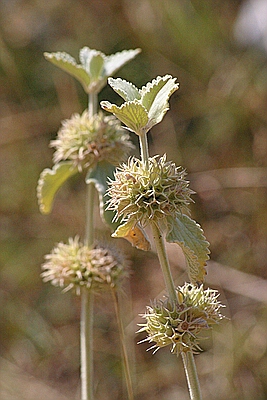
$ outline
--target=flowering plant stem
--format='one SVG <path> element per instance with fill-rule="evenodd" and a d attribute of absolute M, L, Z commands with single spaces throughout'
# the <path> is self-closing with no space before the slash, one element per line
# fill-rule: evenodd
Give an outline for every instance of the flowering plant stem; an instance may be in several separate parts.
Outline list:
<path fill-rule="evenodd" d="M 98 97 L 96 93 L 89 93 L 88 100 L 88 111 L 89 117 L 92 117 L 95 113 L 96 115 L 97 109 L 97 105 Z"/>
<path fill-rule="evenodd" d="M 160 264 L 164 278 L 169 297 L 173 304 L 177 303 L 177 296 L 174 283 L 171 272 L 169 262 L 167 255 L 165 242 L 161 231 L 156 222 L 152 221 L 150 225 L 152 229 L 153 236 L 156 249 L 159 259 Z M 190 397 L 191 400 L 202 400 L 199 382 L 195 363 L 193 354 L 190 350 L 186 353 L 182 353 L 182 357 L 188 385 Z M 148 135 L 144 134 L 139 136 L 139 140 L 142 160 L 145 166 L 148 162 L 149 154 L 147 136 Z"/>
<path fill-rule="evenodd" d="M 81 291 L 81 305 L 80 328 L 80 341 L 81 363 L 81 400 L 93 400 L 94 396 L 93 391 L 93 309 L 94 295 L 92 290 L 85 289 Z M 86 213 L 85 239 L 85 243 L 88 247 L 92 247 L 94 242 L 94 225 L 93 221 L 94 209 L 94 185 L 90 182 L 87 186 Z M 91 117 L 96 113 L 97 107 L 97 94 L 89 94 L 88 108 L 88 112 Z"/>
<path fill-rule="evenodd" d="M 133 400 L 134 398 L 131 377 L 129 363 L 127 352 L 126 345 L 124 330 L 123 324 L 122 321 L 122 316 L 118 294 L 116 288 L 112 288 L 111 290 L 114 302 L 114 304 L 116 316 L 118 327 L 120 339 L 122 355 L 125 377 L 126 384 L 128 396 L 128 400 Z"/>
<path fill-rule="evenodd" d="M 174 284 L 167 255 L 166 250 L 165 243 L 161 232 L 156 222 L 151 222 L 151 226 L 153 234 L 155 244 L 160 263 L 161 267 L 164 277 L 167 290 L 169 294 L 170 298 L 174 303 L 177 302 L 177 298 Z M 139 140 L 142 160 L 145 165 L 148 163 L 149 153 L 148 147 L 147 134 L 142 134 L 144 135 L 139 135 Z"/>
<path fill-rule="evenodd" d="M 181 354 L 185 371 L 189 390 L 190 398 L 192 400 L 202 400 L 202 398 L 196 367 L 193 354 L 191 351 L 187 351 L 189 352 L 182 352 Z"/>
<path fill-rule="evenodd" d="M 145 134 L 141 135 L 139 135 L 139 139 L 141 155 L 141 158 L 144 164 L 146 164 L 148 163 L 149 153 L 148 148 L 148 144 L 147 135 Z"/>
<path fill-rule="evenodd" d="M 85 288 L 81 292 L 81 304 L 80 337 L 81 359 L 81 400 L 93 400 L 94 397 L 93 392 L 93 334 L 92 336 L 93 328 L 93 302 L 94 298 L 92 290 L 87 290 L 89 289 Z"/>
<path fill-rule="evenodd" d="M 177 297 L 173 280 L 170 269 L 169 261 L 167 256 L 165 243 L 164 240 L 163 236 L 159 228 L 155 222 L 152 222 L 151 225 L 154 241 L 159 259 L 165 282 L 166 286 L 170 299 L 174 304 L 177 303 Z"/>

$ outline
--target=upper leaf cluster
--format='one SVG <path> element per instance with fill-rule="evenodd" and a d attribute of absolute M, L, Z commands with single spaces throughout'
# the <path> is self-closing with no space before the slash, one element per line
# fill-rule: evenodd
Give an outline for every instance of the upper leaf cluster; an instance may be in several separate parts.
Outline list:
<path fill-rule="evenodd" d="M 107 78 L 111 76 L 115 73 L 125 64 L 136 56 L 141 50 L 138 48 L 134 50 L 125 50 L 108 56 L 97 50 L 84 47 L 79 51 L 79 58 L 80 64 L 78 64 L 74 58 L 66 52 L 44 53 L 45 58 L 77 79 L 82 85 L 86 93 L 98 93 L 106 84 Z"/>
<path fill-rule="evenodd" d="M 161 122 L 169 107 L 168 101 L 172 93 L 179 89 L 179 85 L 171 75 L 166 75 L 162 77 L 159 76 L 155 79 L 148 83 L 140 89 L 131 83 L 120 78 L 114 79 L 109 77 L 108 82 L 115 92 L 116 92 L 126 101 L 120 107 L 107 101 L 102 101 L 100 104 L 103 109 L 114 114 L 119 120 L 125 124 L 127 128 L 140 136 L 147 133 L 153 126 Z"/>

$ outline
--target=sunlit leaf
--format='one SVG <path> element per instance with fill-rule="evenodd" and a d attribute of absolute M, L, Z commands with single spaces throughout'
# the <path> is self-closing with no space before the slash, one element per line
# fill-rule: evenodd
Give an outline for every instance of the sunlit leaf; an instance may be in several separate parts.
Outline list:
<path fill-rule="evenodd" d="M 104 64 L 104 60 L 101 55 L 97 54 L 95 56 L 91 58 L 90 67 L 90 72 L 89 72 L 92 79 L 92 80 L 96 81 L 96 80 L 101 78 L 101 76 Z"/>
<path fill-rule="evenodd" d="M 78 172 L 78 168 L 73 168 L 73 162 L 62 162 L 62 163 L 54 165 L 52 169 L 47 168 L 43 170 L 40 176 L 38 183 L 37 190 L 37 194 L 39 206 L 41 213 L 45 214 L 49 214 L 51 212 L 55 196 L 57 192 L 64 183 L 69 178 Z"/>
<path fill-rule="evenodd" d="M 151 82 L 148 83 L 139 90 L 131 83 L 119 78 L 115 79 L 109 77 L 108 82 L 110 85 L 125 101 L 123 105 L 119 107 L 106 101 L 101 102 L 101 106 L 107 111 L 114 113 L 129 129 L 139 135 L 142 135 L 149 131 L 153 126 L 161 121 L 169 108 L 168 100 L 172 93 L 179 88 L 179 84 L 175 83 L 176 78 L 172 78 L 169 74 L 162 77 L 158 77 Z"/>
<path fill-rule="evenodd" d="M 193 283 L 202 283 L 206 274 L 205 266 L 206 262 L 209 258 L 209 244 L 204 236 L 202 228 L 192 219 L 186 215 L 180 214 L 175 220 L 171 217 L 167 217 L 168 231 L 166 240 L 171 243 L 177 243 L 183 250 L 187 263 L 189 279 Z"/>
<path fill-rule="evenodd" d="M 45 58 L 53 64 L 67 72 L 79 81 L 82 85 L 85 91 L 88 92 L 88 88 L 91 82 L 91 78 L 90 77 L 86 71 L 82 66 L 77 64 L 75 59 L 68 54 L 64 52 L 57 52 L 55 53 L 44 53 Z"/>
<path fill-rule="evenodd" d="M 147 113 L 144 107 L 136 100 L 132 102 L 127 102 L 123 104 L 123 105 L 119 107 L 106 101 L 101 101 L 101 107 L 105 110 L 111 112 L 122 122 L 128 127 L 128 129 L 138 134 L 142 133 L 147 125 L 148 119 Z"/>
<path fill-rule="evenodd" d="M 125 50 L 121 52 L 118 52 L 112 55 L 106 56 L 104 69 L 104 73 L 106 77 L 112 76 L 116 72 L 124 65 L 129 61 L 134 58 L 141 52 L 141 51 L 140 47 L 136 49 Z"/>
<path fill-rule="evenodd" d="M 179 85 L 175 83 L 176 79 L 171 77 L 170 75 L 167 75 L 163 77 L 158 77 L 150 83 L 144 88 L 142 90 L 143 93 L 141 102 L 147 110 L 148 112 L 149 126 L 150 128 L 162 120 L 169 107 L 168 101 L 172 93 L 178 89 Z"/>
<path fill-rule="evenodd" d="M 132 101 L 136 99 L 138 100 L 141 99 L 141 96 L 138 89 L 130 82 L 129 82 L 120 78 L 114 79 L 109 77 L 108 81 L 109 85 L 113 88 L 113 90 L 117 93 L 126 101 Z"/>
<path fill-rule="evenodd" d="M 124 238 L 129 241 L 132 245 L 132 246 L 142 250 L 144 251 L 148 251 L 151 249 L 151 245 L 142 227 L 133 220 L 131 220 L 119 226 L 112 236 L 115 237 L 120 237 Z"/>
<path fill-rule="evenodd" d="M 81 63 L 82 66 L 91 78 L 93 80 L 95 80 L 100 77 L 102 78 L 102 73 L 104 65 L 104 61 L 105 55 L 101 52 L 87 47 L 83 47 L 80 51 L 79 56 Z"/>
<path fill-rule="evenodd" d="M 98 93 L 105 85 L 108 77 L 115 73 L 118 69 L 137 55 L 141 51 L 140 49 L 132 50 L 127 50 L 108 56 L 101 52 L 88 47 L 84 47 L 80 50 L 79 57 L 81 64 L 78 64 L 74 58 L 65 52 L 47 53 L 43 53 L 46 59 L 67 72 L 79 81 L 82 85 L 86 93 Z"/>
<path fill-rule="evenodd" d="M 97 167 L 90 171 L 89 172 L 86 177 L 86 183 L 94 183 L 95 187 L 98 192 L 99 198 L 100 214 L 104 222 L 111 228 L 112 232 L 119 226 L 119 221 L 114 222 L 114 211 L 106 209 L 106 204 L 108 200 L 107 192 L 108 186 L 107 182 L 108 178 L 114 179 L 114 172 L 116 167 L 106 161 L 102 161 L 97 164 Z"/>

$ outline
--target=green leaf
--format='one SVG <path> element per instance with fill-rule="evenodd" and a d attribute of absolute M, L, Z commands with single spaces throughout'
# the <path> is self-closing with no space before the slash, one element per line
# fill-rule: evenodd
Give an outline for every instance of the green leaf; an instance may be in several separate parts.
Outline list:
<path fill-rule="evenodd" d="M 100 214 L 102 218 L 103 222 L 105 222 L 111 228 L 112 232 L 118 227 L 120 223 L 119 221 L 113 222 L 115 213 L 112 211 L 106 209 L 106 205 L 108 198 L 106 195 L 108 187 L 108 183 L 107 182 L 108 178 L 114 179 L 114 172 L 116 167 L 106 161 L 102 161 L 97 164 L 95 168 L 88 173 L 86 177 L 86 183 L 94 183 L 95 187 L 98 192 L 99 198 Z"/>
<path fill-rule="evenodd" d="M 139 100 L 135 100 L 131 102 L 127 102 L 123 104 L 119 107 L 107 101 L 102 101 L 100 104 L 103 109 L 112 113 L 122 122 L 128 127 L 128 129 L 138 134 L 142 134 L 145 130 L 148 122 L 148 117 L 147 112 L 143 106 L 137 101 Z"/>
<path fill-rule="evenodd" d="M 115 79 L 113 78 L 109 78 L 108 81 L 109 84 L 115 92 L 119 94 L 125 101 L 132 101 L 136 99 L 138 100 L 142 99 L 139 91 L 132 83 L 127 81 L 120 78 Z"/>
<path fill-rule="evenodd" d="M 48 168 L 42 171 L 38 183 L 37 190 L 37 194 L 40 211 L 43 214 L 48 214 L 51 212 L 54 200 L 55 195 L 59 189 L 65 182 L 69 178 L 78 172 L 78 168 L 73 168 L 73 162 L 62 162 L 62 163 L 54 165 L 52 169 Z"/>
<path fill-rule="evenodd" d="M 87 48 L 89 47 L 83 47 L 80 51 L 79 57 L 81 62 L 82 66 L 94 82 L 98 79 L 102 79 L 102 74 L 104 66 L 105 59 L 105 55 L 99 51 L 92 49 Z"/>
<path fill-rule="evenodd" d="M 182 214 L 175 219 L 171 217 L 167 217 L 168 231 L 166 238 L 167 241 L 171 243 L 177 243 L 183 250 L 187 263 L 189 279 L 193 284 L 203 282 L 206 274 L 205 266 L 210 254 L 209 245 L 199 224 L 195 221 L 186 215 Z"/>
<path fill-rule="evenodd" d="M 107 111 L 111 112 L 127 126 L 132 131 L 139 135 L 141 135 L 149 131 L 153 126 L 161 121 L 169 108 L 168 100 L 172 93 L 179 88 L 179 84 L 175 83 L 176 79 L 170 75 L 166 75 L 163 77 L 158 77 L 139 90 L 131 83 L 119 78 L 115 79 L 109 77 L 108 82 L 113 89 L 126 101 L 119 107 L 106 101 L 101 102 L 101 106 Z"/>
<path fill-rule="evenodd" d="M 68 54 L 64 52 L 49 53 L 45 52 L 44 55 L 46 59 L 58 67 L 62 69 L 67 72 L 79 81 L 82 85 L 84 89 L 87 93 L 89 93 L 88 89 L 91 82 L 91 78 L 83 67 L 83 66 L 77 64 L 75 59 Z"/>
<path fill-rule="evenodd" d="M 120 237 L 124 238 L 129 241 L 132 245 L 132 246 L 144 251 L 148 251 L 151 249 L 151 245 L 143 229 L 136 221 L 132 219 L 120 225 L 112 235 L 114 237 Z"/>
<path fill-rule="evenodd" d="M 133 49 L 127 50 L 125 50 L 121 52 L 118 52 L 112 55 L 106 56 L 105 60 L 104 73 L 106 77 L 112 76 L 116 72 L 124 65 L 129 61 L 134 58 L 141 52 L 141 48 L 139 48 L 132 50 Z"/>
<path fill-rule="evenodd" d="M 76 60 L 71 56 L 65 52 L 47 53 L 43 53 L 46 59 L 67 72 L 79 81 L 82 85 L 86 93 L 98 93 L 104 86 L 108 77 L 115 73 L 118 69 L 137 55 L 141 51 L 140 49 L 132 50 L 127 50 L 108 56 L 101 52 L 87 47 L 84 47 L 80 50 L 79 57 L 81 64 L 77 64 Z"/>
<path fill-rule="evenodd" d="M 149 125 L 149 129 L 156 124 L 160 122 L 163 118 L 169 107 L 168 101 L 171 95 L 175 91 L 179 89 L 179 85 L 175 83 L 176 79 L 177 78 L 173 78 L 169 75 L 165 75 L 164 77 L 158 77 L 144 87 L 142 89 L 142 97 L 141 102 L 148 112 Z"/>

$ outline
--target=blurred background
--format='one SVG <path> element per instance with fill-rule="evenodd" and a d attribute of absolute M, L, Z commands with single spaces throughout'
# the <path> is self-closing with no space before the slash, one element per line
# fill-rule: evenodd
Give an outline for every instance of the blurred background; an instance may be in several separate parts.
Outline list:
<path fill-rule="evenodd" d="M 211 245 L 211 260 L 208 265 L 207 285 L 219 290 L 227 319 L 207 335 L 202 344 L 204 351 L 196 359 L 204 399 L 229 399 L 260 400 L 267 399 L 267 90 L 267 4 L 265 0 L 48 0 L 0 0 L 0 328 L 0 398 L 4 400 L 68 400 L 79 399 L 79 300 L 69 293 L 65 294 L 40 280 L 40 268 L 45 253 L 49 253 L 55 243 L 77 234 L 83 237 L 85 184 L 80 175 L 71 180 L 58 193 L 52 213 L 48 216 L 40 215 L 36 198 L 36 187 L 39 175 L 44 168 L 52 166 L 52 150 L 48 144 L 55 136 L 62 120 L 86 109 L 87 99 L 80 85 L 64 72 L 45 61 L 43 52 L 66 51 L 77 59 L 79 49 L 84 46 L 97 49 L 109 54 L 126 49 L 141 47 L 143 52 L 116 75 L 133 82 L 139 87 L 159 75 L 171 74 L 179 79 L 180 89 L 172 96 L 169 111 L 160 125 L 154 127 L 149 137 L 151 155 L 167 153 L 169 158 L 187 169 L 192 188 L 197 192 L 191 215 L 201 224 Z M 131 256 L 133 273 L 125 289 L 125 303 L 133 302 L 125 317 L 130 346 L 135 354 L 136 399 L 189 399 L 181 360 L 170 354 L 168 349 L 162 349 L 153 356 L 146 344 L 136 345 L 144 336 L 135 334 L 140 317 L 151 300 L 164 294 L 164 284 L 155 253 L 135 250 L 125 241 L 116 240 Z M 122 375 L 117 329 L 110 295 L 97 297 L 95 312 L 95 399 L 121 399 L 127 398 L 121 382 Z M 177 286 L 187 280 L 178 248 L 170 246 L 169 253 Z M 100 98 L 118 103 L 118 96 L 107 86 L 100 94 Z"/>

